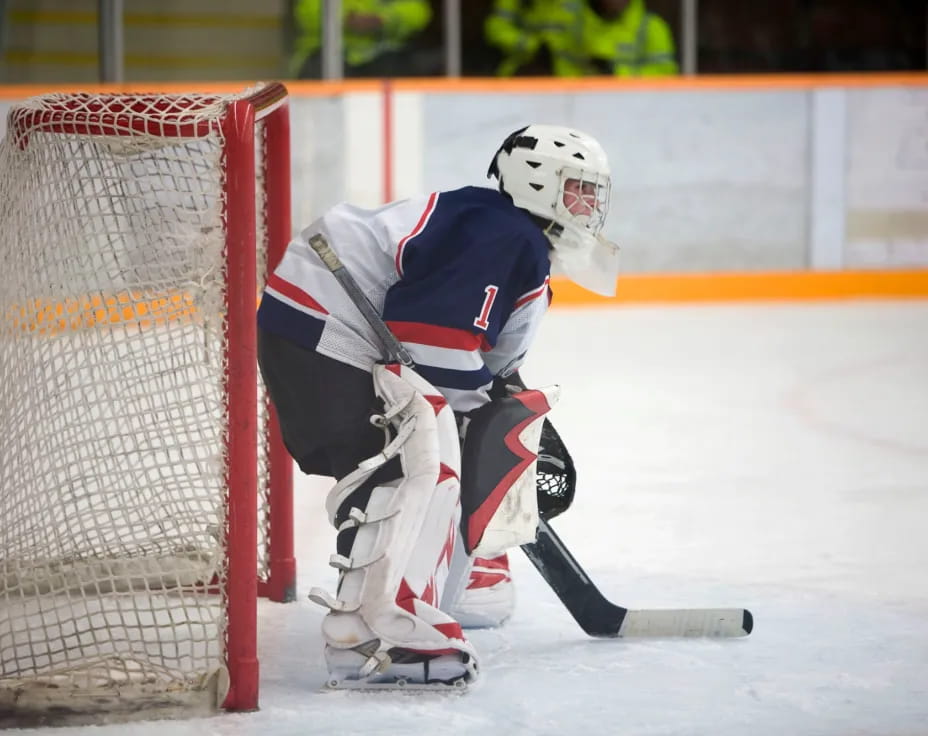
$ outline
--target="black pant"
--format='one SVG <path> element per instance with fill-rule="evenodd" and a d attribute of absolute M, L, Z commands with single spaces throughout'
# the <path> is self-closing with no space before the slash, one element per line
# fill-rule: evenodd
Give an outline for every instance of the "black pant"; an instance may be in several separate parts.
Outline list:
<path fill-rule="evenodd" d="M 340 479 L 355 469 L 360 461 L 374 455 L 383 449 L 385 442 L 384 431 L 370 424 L 369 419 L 373 413 L 382 413 L 383 405 L 374 392 L 371 373 L 316 353 L 258 328 L 258 361 L 264 381 L 277 412 L 285 445 L 304 473 L 330 476 Z"/>

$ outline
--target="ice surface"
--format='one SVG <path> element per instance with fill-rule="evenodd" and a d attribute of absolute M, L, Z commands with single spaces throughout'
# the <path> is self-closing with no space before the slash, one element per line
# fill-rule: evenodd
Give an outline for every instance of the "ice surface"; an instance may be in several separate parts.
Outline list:
<path fill-rule="evenodd" d="M 287 605 L 262 602 L 260 610 L 261 712 L 179 722 L 31 730 L 32 734 L 115 736 L 270 736 L 376 734 L 739 736 L 915 736 L 928 731 L 928 301 L 814 304 L 639 307 L 551 312 L 522 375 L 532 385 L 561 382 L 564 396 L 551 416 L 580 468 L 576 506 L 552 524 L 606 595 L 628 607 L 747 606 L 755 613 L 756 629 L 748 639 L 655 641 L 591 640 L 585 637 L 520 553 L 513 556 L 519 599 L 516 615 L 503 630 L 474 632 L 471 637 L 482 656 L 483 677 L 466 695 L 325 693 L 319 627 L 323 611 L 305 599 L 311 584 L 334 587 L 335 573 L 325 565 L 335 540 L 322 512 L 326 483 L 320 478 L 298 479 L 299 602 Z"/>

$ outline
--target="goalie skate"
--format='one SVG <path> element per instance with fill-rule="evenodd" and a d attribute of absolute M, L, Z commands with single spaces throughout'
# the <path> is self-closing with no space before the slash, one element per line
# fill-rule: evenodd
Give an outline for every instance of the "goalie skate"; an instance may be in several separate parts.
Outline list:
<path fill-rule="evenodd" d="M 388 690 L 450 692 L 464 692 L 477 675 L 476 663 L 468 654 L 459 652 L 445 654 L 416 652 L 397 648 L 382 652 L 379 640 L 373 640 L 349 650 L 326 647 L 325 654 L 330 676 L 325 685 L 327 690 L 356 690 L 365 691 Z"/>

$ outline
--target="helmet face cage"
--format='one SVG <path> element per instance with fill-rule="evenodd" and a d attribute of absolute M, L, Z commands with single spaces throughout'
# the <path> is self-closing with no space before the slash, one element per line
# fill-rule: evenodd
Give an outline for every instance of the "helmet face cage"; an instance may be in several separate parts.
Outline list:
<path fill-rule="evenodd" d="M 558 196 L 554 206 L 555 220 L 563 224 L 572 223 L 597 236 L 604 226 L 608 212 L 611 189 L 611 181 L 609 176 L 598 172 L 565 166 L 559 172 Z"/>

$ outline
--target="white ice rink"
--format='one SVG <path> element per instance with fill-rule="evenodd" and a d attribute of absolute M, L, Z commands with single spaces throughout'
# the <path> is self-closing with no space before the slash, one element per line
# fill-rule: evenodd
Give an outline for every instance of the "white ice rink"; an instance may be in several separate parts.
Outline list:
<path fill-rule="evenodd" d="M 519 551 L 512 556 L 519 597 L 517 613 L 503 630 L 474 632 L 472 638 L 482 655 L 483 679 L 465 695 L 325 693 L 319 626 L 323 611 L 305 599 L 311 584 L 334 587 L 335 573 L 325 565 L 335 540 L 322 511 L 325 486 L 318 478 L 298 480 L 299 603 L 260 605 L 261 712 L 182 722 L 33 730 L 32 734 L 115 736 L 283 736 L 315 734 L 630 736 L 916 736 L 928 734 L 928 301 L 812 304 L 647 307 L 551 312 L 522 376 L 532 385 L 561 382 L 563 397 L 551 416 L 579 466 L 576 505 L 553 525 L 608 598 L 630 607 L 746 606 L 754 612 L 756 627 L 750 638 L 724 641 L 653 641 L 591 640 L 586 638 Z"/>

